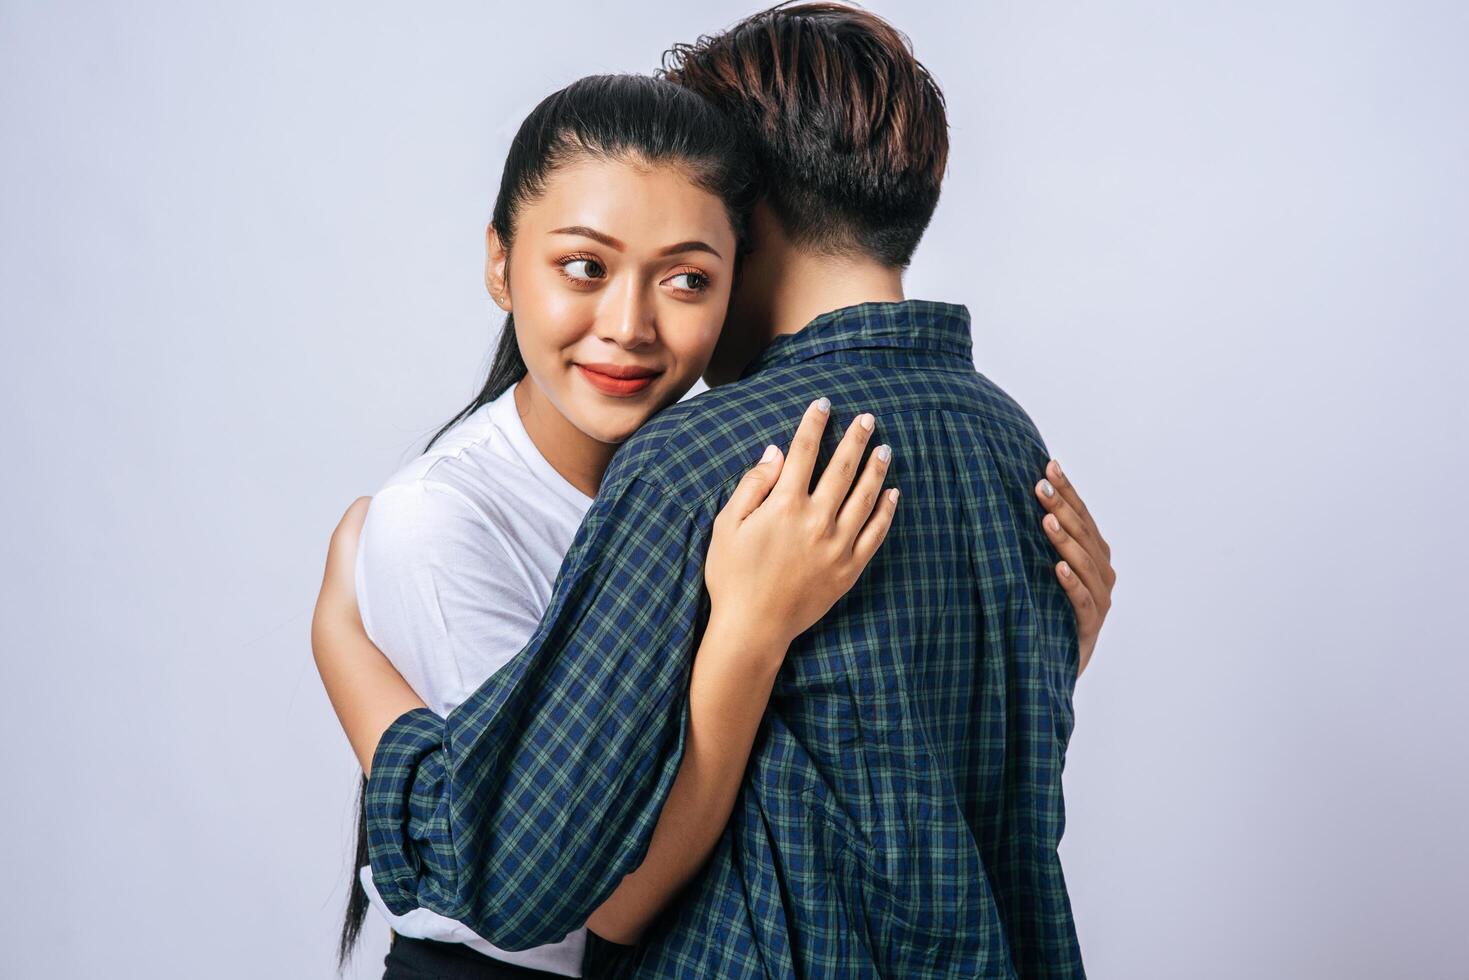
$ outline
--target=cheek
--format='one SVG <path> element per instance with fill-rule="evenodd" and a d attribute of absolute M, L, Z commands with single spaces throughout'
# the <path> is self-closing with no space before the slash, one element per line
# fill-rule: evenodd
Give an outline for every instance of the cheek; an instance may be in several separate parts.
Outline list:
<path fill-rule="evenodd" d="M 683 328 L 672 335 L 677 338 L 670 341 L 670 345 L 677 345 L 681 358 L 698 360 L 701 364 L 708 360 L 718 344 L 732 306 L 732 296 L 729 286 L 729 272 L 721 274 L 723 286 L 714 290 L 701 304 L 684 308 L 679 322 Z"/>
<path fill-rule="evenodd" d="M 690 309 L 674 323 L 669 323 L 664 332 L 664 342 L 681 368 L 697 377 L 718 344 L 725 318 L 725 307 L 723 301 L 702 306 L 696 310 Z"/>
<path fill-rule="evenodd" d="M 532 349 L 538 359 L 555 358 L 592 329 L 595 322 L 596 308 L 591 296 L 565 288 L 554 270 L 525 275 L 525 282 L 512 274 L 513 308 L 517 333 L 523 349 Z"/>

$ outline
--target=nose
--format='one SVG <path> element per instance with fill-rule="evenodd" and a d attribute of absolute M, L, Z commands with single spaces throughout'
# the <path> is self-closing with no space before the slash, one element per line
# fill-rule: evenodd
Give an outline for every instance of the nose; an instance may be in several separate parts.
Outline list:
<path fill-rule="evenodd" d="M 642 285 L 633 277 L 628 277 L 618 289 L 606 291 L 607 303 L 598 324 L 598 336 L 627 349 L 635 349 L 655 342 L 657 335 L 653 305 Z"/>

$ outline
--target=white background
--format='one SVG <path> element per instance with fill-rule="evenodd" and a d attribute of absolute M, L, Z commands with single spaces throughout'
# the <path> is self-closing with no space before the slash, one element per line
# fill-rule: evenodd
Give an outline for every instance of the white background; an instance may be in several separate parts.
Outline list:
<path fill-rule="evenodd" d="M 1121 575 L 1113 614 L 1078 693 L 1063 854 L 1089 972 L 1094 978 L 1463 977 L 1469 969 L 1466 738 L 1465 420 L 1469 8 L 1455 2 L 873 4 L 906 32 L 949 96 L 954 153 L 939 213 L 907 279 L 908 295 L 966 303 L 974 316 L 977 366 L 1025 404 L 1098 515 Z M 652 70 L 663 49 L 757 9 L 732 3 L 88 4 L 0 3 L 0 543 L 0 649 L 2 653 L 0 971 L 5 977 L 328 978 L 346 891 L 356 766 L 313 668 L 307 627 L 329 531 L 351 498 L 369 492 L 477 390 L 497 323 L 481 285 L 482 237 L 510 134 L 539 98 L 584 73 Z M 387 929 L 372 919 L 353 976 L 380 976 Z"/>

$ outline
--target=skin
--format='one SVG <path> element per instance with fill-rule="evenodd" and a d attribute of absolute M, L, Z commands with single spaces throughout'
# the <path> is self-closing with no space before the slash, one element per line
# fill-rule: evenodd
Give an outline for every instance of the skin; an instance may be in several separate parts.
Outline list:
<path fill-rule="evenodd" d="M 1047 463 L 1046 476 L 1035 485 L 1034 491 L 1047 513 L 1041 521 L 1047 535 L 1063 558 L 1052 567 L 1071 601 L 1076 615 L 1079 646 L 1078 679 L 1091 660 L 1102 624 L 1111 607 L 1111 596 L 1117 577 L 1111 562 L 1111 547 L 1102 537 L 1093 518 L 1070 479 L 1062 470 L 1058 461 L 1053 458 Z"/>
<path fill-rule="evenodd" d="M 711 386 L 736 378 L 746 362 L 776 335 L 794 332 L 819 313 L 860 302 L 902 300 L 901 272 L 866 259 L 813 254 L 789 241 L 769 208 L 757 208 L 740 289 L 732 294 L 734 239 L 722 203 L 673 167 L 584 158 L 556 172 L 542 197 L 521 211 L 511 243 L 487 231 L 486 288 L 502 308 L 513 312 L 528 375 L 514 390 L 529 435 L 555 469 L 592 496 L 616 446 L 658 410 L 682 396 L 701 373 Z M 889 462 L 872 453 L 859 478 L 855 467 L 872 432 L 852 424 L 814 492 L 806 493 L 827 412 L 809 406 L 786 456 L 752 467 L 715 522 L 705 569 L 712 614 L 692 667 L 687 750 L 643 862 L 587 920 L 587 928 L 615 942 L 631 943 L 702 866 L 728 819 L 770 689 L 792 639 L 811 626 L 853 585 L 890 527 L 897 494 L 878 494 Z M 425 705 L 365 635 L 356 605 L 351 569 L 369 497 L 354 501 L 334 533 L 312 630 L 313 651 L 330 699 L 366 773 L 382 732 L 406 710 Z M 1111 601 L 1110 552 L 1069 480 L 1053 460 L 1035 492 L 1059 530 L 1045 529 L 1062 556 L 1056 573 L 1076 609 L 1084 670 Z M 577 364 L 631 364 L 658 370 L 654 383 L 631 398 L 610 397 L 587 382 Z"/>
<path fill-rule="evenodd" d="M 901 270 L 884 266 L 866 255 L 834 256 L 813 252 L 790 241 L 770 207 L 762 202 L 753 210 L 747 231 L 748 250 L 743 262 L 740 287 L 732 297 L 723 330 L 703 378 L 712 387 L 737 380 L 744 366 L 776 336 L 798 332 L 818 314 L 868 301 L 898 302 L 904 299 Z"/>
<path fill-rule="evenodd" d="M 491 227 L 487 231 L 486 286 L 498 305 L 515 316 L 520 345 L 533 384 L 518 385 L 515 394 L 530 436 L 554 468 L 591 496 L 616 447 L 659 409 L 679 399 L 704 371 L 720 333 L 734 276 L 735 237 L 722 201 L 693 184 L 680 168 L 582 157 L 554 173 L 543 196 L 522 209 L 510 244 Z M 632 397 L 609 397 L 586 382 L 576 364 L 611 363 L 657 369 L 660 373 L 650 386 Z"/>

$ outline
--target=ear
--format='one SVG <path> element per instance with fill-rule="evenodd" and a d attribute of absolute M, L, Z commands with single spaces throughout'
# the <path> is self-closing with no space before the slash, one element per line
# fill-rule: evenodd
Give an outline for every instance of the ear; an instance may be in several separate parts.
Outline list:
<path fill-rule="evenodd" d="M 505 247 L 492 222 L 486 228 L 486 254 L 485 283 L 490 296 L 503 311 L 511 312 L 512 308 L 508 285 L 508 251 Z"/>

